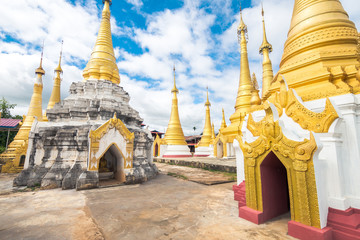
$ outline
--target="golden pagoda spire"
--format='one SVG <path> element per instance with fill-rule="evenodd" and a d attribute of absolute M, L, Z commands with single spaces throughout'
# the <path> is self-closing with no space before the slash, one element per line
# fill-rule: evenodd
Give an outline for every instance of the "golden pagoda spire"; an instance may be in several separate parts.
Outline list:
<path fill-rule="evenodd" d="M 300 97 L 305 101 L 350 93 L 359 93 L 360 89 L 356 74 L 360 64 L 358 60 L 359 55 L 358 40 L 358 32 L 353 22 L 349 20 L 349 17 L 339 0 L 295 0 L 292 19 L 287 39 L 284 46 L 284 50 L 281 62 L 278 76 L 283 75 L 290 87 L 295 89 Z M 276 81 L 271 85 L 270 90 L 272 94 L 279 90 L 280 86 L 280 78 L 276 78 Z"/>
<path fill-rule="evenodd" d="M 253 89 L 252 92 L 251 103 L 252 107 L 257 106 L 255 105 L 259 105 L 261 104 L 261 100 L 259 96 L 259 90 L 258 90 L 259 88 L 255 73 L 253 73 L 252 78 Z"/>
<path fill-rule="evenodd" d="M 212 140 L 216 138 L 214 127 L 214 123 L 212 123 L 212 133 L 211 138 Z"/>
<path fill-rule="evenodd" d="M 205 103 L 206 111 L 205 120 L 205 124 L 202 137 L 198 145 L 200 147 L 208 147 L 210 144 L 211 139 L 212 135 L 211 119 L 210 114 L 210 106 L 211 106 L 208 95 L 208 87 L 207 90 L 207 99 Z"/>
<path fill-rule="evenodd" d="M 43 44 L 41 56 L 40 65 L 35 71 L 36 76 L 36 80 L 34 84 L 33 93 L 30 103 L 29 110 L 23 125 L 28 121 L 32 123 L 31 124 L 32 126 L 33 118 L 37 116 L 38 121 L 42 121 L 42 93 L 43 87 L 42 76 L 45 75 L 45 71 L 42 67 L 43 56 L 44 42 Z"/>
<path fill-rule="evenodd" d="M 227 127 L 225 117 L 224 110 L 222 107 L 222 120 L 220 130 L 225 129 Z"/>
<path fill-rule="evenodd" d="M 111 15 L 110 10 L 111 0 L 103 0 L 104 6 L 102 13 L 102 18 L 98 35 L 91 57 L 86 67 L 83 72 L 83 76 L 85 80 L 107 80 L 112 82 L 116 84 L 120 84 L 120 80 L 119 71 L 116 62 L 112 41 L 111 31 L 110 16 Z"/>
<path fill-rule="evenodd" d="M 43 44 L 40 63 L 40 66 L 35 70 L 36 78 L 33 89 L 33 93 L 31 99 L 28 112 L 24 118 L 20 128 L 13 141 L 9 144 L 8 148 L 5 152 L 0 155 L 0 158 L 7 163 L 2 167 L 2 172 L 12 173 L 21 171 L 24 166 L 19 166 L 20 162 L 21 156 L 26 155 L 28 144 L 29 133 L 36 117 L 38 121 L 42 121 L 42 92 L 43 88 L 42 77 L 46 73 L 42 67 L 43 54 L 44 44 Z"/>
<path fill-rule="evenodd" d="M 240 9 L 240 24 L 237 29 L 238 37 L 241 49 L 240 75 L 239 84 L 236 102 L 235 107 L 235 112 L 230 118 L 231 122 L 236 122 L 240 121 L 239 117 L 241 112 L 249 112 L 251 105 L 250 103 L 252 90 L 252 86 L 250 72 L 248 57 L 247 48 L 247 38 L 246 40 L 247 32 L 247 27 L 244 22 L 242 16 L 242 12 Z"/>
<path fill-rule="evenodd" d="M 272 52 L 272 46 L 268 41 L 266 35 L 265 24 L 264 17 L 264 13 L 263 4 L 262 7 L 262 13 L 263 33 L 263 41 L 261 46 L 260 47 L 259 51 L 263 56 L 263 65 L 262 63 L 263 69 L 262 92 L 262 98 L 264 101 L 267 97 L 271 82 L 273 81 L 273 73 L 272 64 L 269 55 L 270 52 Z"/>
<path fill-rule="evenodd" d="M 50 97 L 47 109 L 52 109 L 56 103 L 60 102 L 61 98 L 61 87 L 60 89 L 61 83 L 61 75 L 63 72 L 62 68 L 61 67 L 62 52 L 63 40 L 61 44 L 61 49 L 60 53 L 59 62 L 57 67 L 54 71 L 56 75 L 54 79 L 54 83 L 52 93 Z M 47 121 L 46 110 L 43 117 L 44 121 Z"/>
<path fill-rule="evenodd" d="M 176 86 L 175 65 L 174 66 L 173 70 L 174 74 L 174 86 L 172 90 L 171 91 L 173 96 L 172 97 L 172 106 L 170 118 L 167 130 L 166 131 L 164 139 L 165 140 L 167 145 L 187 145 L 183 132 L 180 121 L 178 109 L 178 103 L 177 94 L 179 91 Z"/>

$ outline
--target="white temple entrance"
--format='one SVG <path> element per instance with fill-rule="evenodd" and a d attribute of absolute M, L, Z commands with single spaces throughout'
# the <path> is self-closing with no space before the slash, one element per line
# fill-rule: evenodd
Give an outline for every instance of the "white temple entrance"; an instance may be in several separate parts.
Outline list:
<path fill-rule="evenodd" d="M 287 170 L 277 156 L 271 151 L 264 159 L 260 166 L 261 178 L 262 193 L 263 211 L 263 221 L 266 221 L 290 211 L 289 190 L 288 185 L 287 174 Z"/>
<path fill-rule="evenodd" d="M 113 143 L 108 149 L 101 157 L 99 161 L 99 181 L 115 180 L 118 182 L 124 182 L 125 180 L 124 165 L 124 159 L 121 153 L 118 149 Z"/>

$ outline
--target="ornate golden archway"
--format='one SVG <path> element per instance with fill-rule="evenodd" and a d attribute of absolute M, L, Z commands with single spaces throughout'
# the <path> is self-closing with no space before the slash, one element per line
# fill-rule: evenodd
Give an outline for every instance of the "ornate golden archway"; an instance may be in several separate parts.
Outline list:
<path fill-rule="evenodd" d="M 162 145 L 164 144 L 164 139 L 162 139 L 158 136 L 160 135 L 156 135 L 156 137 L 153 143 L 153 156 L 156 157 L 160 156 L 160 152 L 161 146 Z"/>
<path fill-rule="evenodd" d="M 121 120 L 116 118 L 116 112 L 113 118 L 109 120 L 94 131 L 91 130 L 89 134 L 90 142 L 90 148 L 88 166 L 88 171 L 98 171 L 100 159 L 103 154 L 113 145 L 117 148 L 124 160 L 124 169 L 128 169 L 133 167 L 133 156 L 134 138 L 134 134 L 129 131 Z M 120 136 L 117 140 L 111 140 L 111 142 L 102 142 L 101 140 L 113 129 L 118 132 Z"/>
<path fill-rule="evenodd" d="M 237 138 L 244 156 L 244 161 L 246 192 L 246 206 L 263 213 L 263 207 L 262 188 L 260 166 L 268 154 L 272 151 L 286 168 L 288 181 L 290 205 L 291 219 L 306 225 L 320 228 L 320 220 L 314 168 L 313 161 L 313 156 L 317 149 L 317 145 L 312 133 L 310 133 L 310 140 L 306 139 L 301 142 L 294 141 L 287 138 L 284 135 L 278 121 L 274 121 L 273 112 L 269 105 L 265 109 L 266 115 L 262 121 L 255 123 L 249 114 L 248 124 L 248 128 L 257 139 L 251 143 L 243 142 L 241 134 Z"/>
<path fill-rule="evenodd" d="M 227 144 L 226 144 L 227 142 L 225 137 L 224 136 L 220 136 L 220 134 L 218 134 L 216 138 L 212 140 L 211 144 L 213 144 L 213 152 L 214 156 L 218 157 L 218 145 L 220 141 L 222 144 L 222 153 L 223 157 L 227 156 Z"/>

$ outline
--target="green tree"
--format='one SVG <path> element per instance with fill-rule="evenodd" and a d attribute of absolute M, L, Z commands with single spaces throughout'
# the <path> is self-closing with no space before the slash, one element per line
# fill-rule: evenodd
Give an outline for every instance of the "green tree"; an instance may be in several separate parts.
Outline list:
<path fill-rule="evenodd" d="M 1 118 L 13 118 L 10 112 L 10 109 L 14 109 L 16 105 L 17 104 L 10 104 L 3 96 L 2 99 L 0 101 L 0 110 L 2 114 L 1 113 Z"/>
<path fill-rule="evenodd" d="M 12 116 L 10 110 L 15 108 L 16 104 L 12 104 L 7 101 L 3 96 L 1 100 L 0 98 L 0 104 L 1 118 L 5 118 L 22 119 L 22 117 L 18 115 Z M 0 153 L 2 153 L 6 148 L 6 143 L 8 131 L 0 131 Z M 13 140 L 17 133 L 17 131 L 11 131 L 9 135 L 9 139 L 8 143 L 10 144 Z"/>

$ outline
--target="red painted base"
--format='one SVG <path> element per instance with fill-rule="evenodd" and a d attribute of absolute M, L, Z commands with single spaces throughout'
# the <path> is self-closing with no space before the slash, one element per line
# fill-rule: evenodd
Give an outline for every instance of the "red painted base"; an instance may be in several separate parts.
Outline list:
<path fill-rule="evenodd" d="M 192 155 L 164 155 L 161 157 L 168 158 L 183 158 L 192 157 Z"/>
<path fill-rule="evenodd" d="M 238 203 L 239 208 L 245 206 L 246 206 L 246 192 L 245 181 L 244 181 L 238 185 L 233 185 L 234 196 L 234 200 L 239 202 Z"/>
<path fill-rule="evenodd" d="M 194 155 L 194 157 L 207 157 L 211 155 L 209 155 Z"/>
<path fill-rule="evenodd" d="M 250 208 L 246 206 L 244 206 L 239 208 L 239 217 L 240 217 L 254 223 L 259 225 L 260 224 L 264 223 L 263 216 L 263 212 L 257 211 Z"/>
<path fill-rule="evenodd" d="M 360 209 L 350 208 L 344 211 L 335 209 L 329 208 L 328 219 L 328 227 L 331 227 L 333 230 L 333 240 L 360 240 Z"/>
<path fill-rule="evenodd" d="M 332 229 L 328 227 L 322 228 L 324 229 L 320 229 L 313 227 L 312 227 L 293 221 L 289 221 L 288 224 L 288 235 L 303 240 L 333 240 Z"/>

